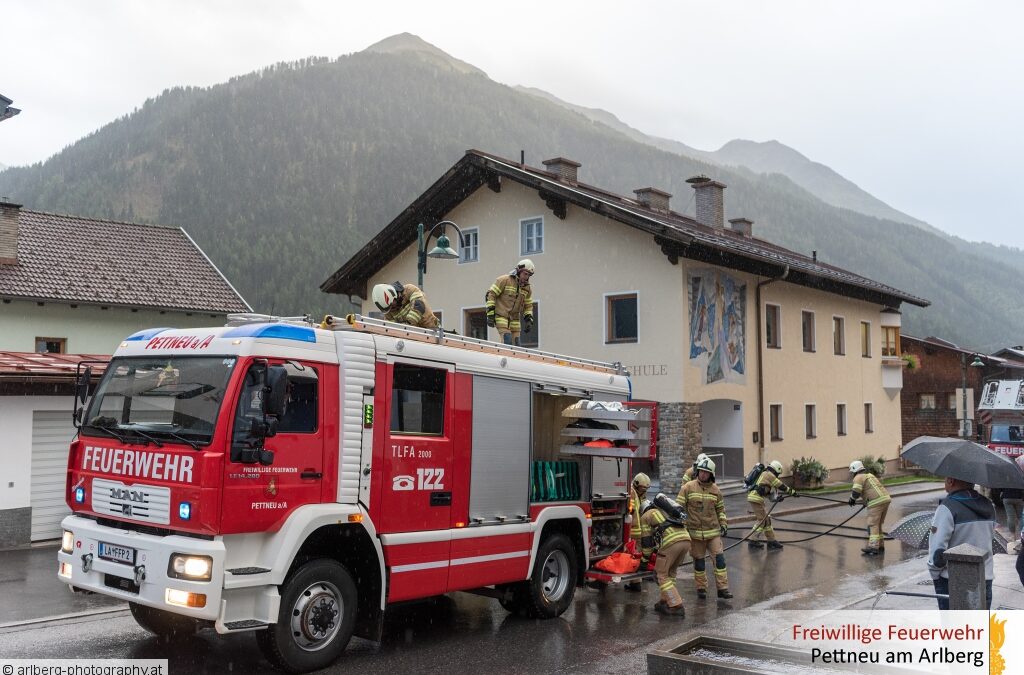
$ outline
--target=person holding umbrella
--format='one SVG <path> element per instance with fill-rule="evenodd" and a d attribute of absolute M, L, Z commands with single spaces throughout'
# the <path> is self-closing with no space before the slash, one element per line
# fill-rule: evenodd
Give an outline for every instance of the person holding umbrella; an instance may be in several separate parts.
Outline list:
<path fill-rule="evenodd" d="M 932 520 L 927 563 L 936 593 L 949 596 L 949 582 L 945 553 L 948 549 L 965 543 L 970 544 L 987 553 L 985 564 L 986 592 L 986 609 L 990 608 L 992 597 L 993 563 L 992 558 L 992 539 L 995 526 L 995 510 L 992 502 L 973 489 L 973 484 L 956 478 L 946 477 L 944 484 L 947 495 L 940 503 Z M 948 597 L 938 599 L 939 610 L 949 610 Z"/>

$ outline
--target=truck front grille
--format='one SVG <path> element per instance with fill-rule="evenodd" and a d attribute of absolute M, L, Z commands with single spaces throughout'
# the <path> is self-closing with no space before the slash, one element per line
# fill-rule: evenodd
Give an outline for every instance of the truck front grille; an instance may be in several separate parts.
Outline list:
<path fill-rule="evenodd" d="M 168 525 L 170 521 L 170 488 L 142 484 L 128 485 L 117 481 L 95 478 L 92 482 L 92 507 L 96 512 L 148 523 Z"/>

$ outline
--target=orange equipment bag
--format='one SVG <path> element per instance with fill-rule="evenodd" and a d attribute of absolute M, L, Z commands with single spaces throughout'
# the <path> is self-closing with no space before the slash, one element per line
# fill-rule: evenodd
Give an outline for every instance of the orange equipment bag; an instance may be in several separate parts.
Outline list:
<path fill-rule="evenodd" d="M 611 573 L 618 574 L 626 574 L 636 572 L 639 567 L 640 560 L 627 553 L 617 552 L 595 563 L 595 568 Z"/>

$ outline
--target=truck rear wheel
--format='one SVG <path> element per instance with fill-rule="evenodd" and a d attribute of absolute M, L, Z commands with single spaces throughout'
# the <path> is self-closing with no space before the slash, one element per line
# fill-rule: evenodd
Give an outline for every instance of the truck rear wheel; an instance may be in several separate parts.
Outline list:
<path fill-rule="evenodd" d="M 544 540 L 538 550 L 532 575 L 525 583 L 518 595 L 528 614 L 540 618 L 554 618 L 563 613 L 571 603 L 574 595 L 577 581 L 577 565 L 576 554 L 571 541 L 565 534 L 555 533 Z"/>
<path fill-rule="evenodd" d="M 172 640 L 186 639 L 194 635 L 198 629 L 198 622 L 194 619 L 167 611 L 154 608 L 134 602 L 129 602 L 129 608 L 134 618 L 140 627 L 160 637 Z"/>
<path fill-rule="evenodd" d="M 301 673 L 324 668 L 337 659 L 345 649 L 353 632 L 357 608 L 357 590 L 348 571 L 338 561 L 327 559 L 313 559 L 292 572 L 281 587 L 280 610 L 277 623 L 256 634 L 258 644 L 265 657 L 275 665 L 289 672 Z"/>

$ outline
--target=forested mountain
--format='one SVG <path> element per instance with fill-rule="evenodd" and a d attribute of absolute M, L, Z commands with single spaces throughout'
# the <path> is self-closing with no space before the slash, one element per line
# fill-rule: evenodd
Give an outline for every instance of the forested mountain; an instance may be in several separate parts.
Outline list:
<path fill-rule="evenodd" d="M 904 308 L 905 333 L 935 335 L 980 349 L 1019 343 L 1024 330 L 1024 307 L 1016 295 L 1022 276 L 1011 267 L 959 248 L 955 241 L 905 223 L 877 218 L 828 204 L 783 175 L 720 166 L 641 143 L 615 129 L 551 102 L 494 82 L 473 67 L 416 50 L 413 36 L 400 36 L 398 51 L 381 42 L 366 51 L 334 59 L 316 58 L 273 66 L 210 88 L 175 88 L 88 136 L 43 163 L 0 172 L 0 193 L 33 209 L 184 226 L 256 310 L 290 314 L 343 310 L 341 298 L 321 295 L 317 287 L 366 240 L 384 226 L 471 147 L 515 159 L 525 149 L 527 163 L 536 166 L 547 157 L 564 156 L 582 162 L 580 180 L 626 194 L 639 187 L 656 186 L 674 194 L 674 208 L 694 213 L 686 177 L 703 172 L 727 184 L 726 216 L 753 218 L 755 235 L 805 253 L 818 250 L 818 258 L 932 300 L 931 309 Z"/>

